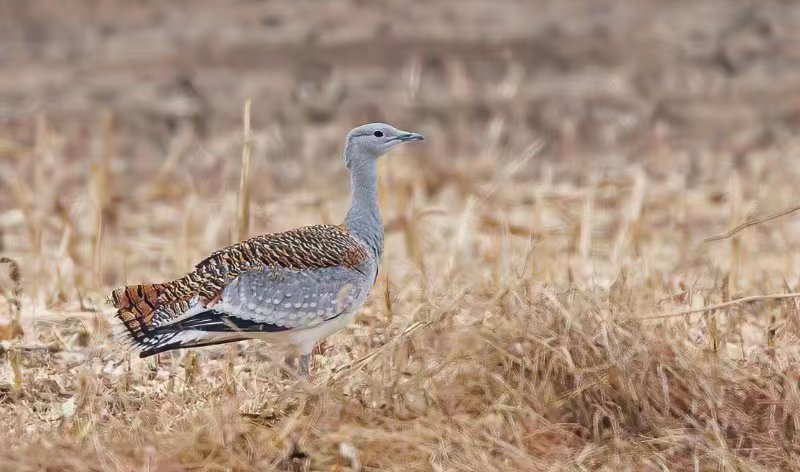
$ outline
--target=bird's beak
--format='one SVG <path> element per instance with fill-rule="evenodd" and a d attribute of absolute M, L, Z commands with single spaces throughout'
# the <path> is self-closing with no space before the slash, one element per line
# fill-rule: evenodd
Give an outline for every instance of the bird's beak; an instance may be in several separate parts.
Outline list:
<path fill-rule="evenodd" d="M 410 133 L 406 132 L 401 134 L 396 138 L 403 142 L 420 141 L 424 140 L 424 138 L 421 134 L 415 133 Z"/>

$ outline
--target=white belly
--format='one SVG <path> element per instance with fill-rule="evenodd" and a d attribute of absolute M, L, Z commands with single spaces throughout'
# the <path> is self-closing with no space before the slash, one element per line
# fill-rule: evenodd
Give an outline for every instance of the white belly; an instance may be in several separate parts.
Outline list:
<path fill-rule="evenodd" d="M 343 314 L 331 320 L 306 328 L 297 328 L 290 331 L 271 333 L 252 333 L 252 338 L 262 340 L 274 344 L 288 345 L 298 350 L 300 354 L 310 354 L 315 345 L 330 335 L 346 327 L 353 319 L 357 311 Z"/>

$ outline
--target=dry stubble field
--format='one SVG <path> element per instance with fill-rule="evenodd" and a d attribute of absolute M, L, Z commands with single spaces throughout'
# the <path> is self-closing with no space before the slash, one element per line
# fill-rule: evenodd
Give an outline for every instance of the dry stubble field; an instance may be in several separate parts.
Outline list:
<path fill-rule="evenodd" d="M 789 1 L 366 2 L 155 2 L 31 0 L 0 5 L 0 256 L 15 262 L 0 267 L 0 470 L 96 471 L 103 470 L 771 470 L 800 468 L 798 343 L 800 303 L 796 298 L 768 299 L 687 315 L 657 316 L 758 295 L 800 291 L 800 216 L 791 214 L 744 230 L 725 240 L 703 242 L 747 220 L 798 205 L 800 100 L 800 11 Z M 353 326 L 330 339 L 309 381 L 298 381 L 282 369 L 284 353 L 256 341 L 165 355 L 142 361 L 114 343 L 105 295 L 125 282 L 154 282 L 180 275 L 210 251 L 234 241 L 243 226 L 236 212 L 242 165 L 242 107 L 253 99 L 249 235 L 341 219 L 346 208 L 347 181 L 340 157 L 343 134 L 356 123 L 381 119 L 426 134 L 426 142 L 396 151 L 381 163 L 381 198 L 388 239 L 380 278 L 366 307 Z"/>

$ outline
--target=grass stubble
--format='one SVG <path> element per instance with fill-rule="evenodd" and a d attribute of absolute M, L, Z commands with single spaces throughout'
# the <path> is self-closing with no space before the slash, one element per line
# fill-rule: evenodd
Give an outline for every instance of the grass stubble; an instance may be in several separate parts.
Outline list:
<path fill-rule="evenodd" d="M 509 470 L 798 470 L 798 339 L 800 320 L 791 249 L 791 217 L 754 227 L 746 223 L 715 241 L 702 240 L 738 224 L 757 198 L 762 207 L 786 208 L 785 192 L 760 193 L 763 184 L 778 190 L 792 185 L 793 171 L 769 170 L 771 155 L 754 154 L 750 162 L 766 160 L 757 183 L 746 170 L 732 178 L 724 169 L 704 176 L 707 186 L 681 185 L 681 172 L 653 177 L 640 167 L 595 172 L 579 166 L 554 177 L 553 170 L 523 175 L 517 171 L 535 165 L 541 142 L 516 153 L 494 149 L 479 156 L 454 156 L 451 167 L 436 165 L 423 147 L 404 150 L 382 163 L 382 203 L 388 231 L 385 262 L 372 297 L 354 325 L 329 339 L 309 381 L 297 381 L 282 368 L 283 353 L 257 341 L 162 355 L 141 361 L 114 342 L 104 295 L 113 285 L 174 277 L 207 252 L 226 243 L 234 227 L 247 234 L 252 214 L 255 233 L 291 228 L 343 212 L 346 202 L 339 161 L 319 165 L 313 188 L 279 194 L 262 147 L 272 137 L 250 127 L 247 102 L 242 166 L 231 158 L 233 147 L 222 145 L 200 157 L 220 168 L 215 186 L 196 183 L 181 132 L 155 178 L 134 185 L 113 154 L 113 119 L 101 115 L 88 185 L 79 178 L 85 162 L 60 159 L 64 139 L 41 117 L 36 132 L 26 165 L 3 166 L 4 182 L 12 183 L 10 205 L 0 213 L 8 268 L 0 295 L 0 429 L 2 470 Z M 34 177 L 30 187 L 22 176 L 27 166 Z M 485 130 L 490 143 L 500 122 Z"/>

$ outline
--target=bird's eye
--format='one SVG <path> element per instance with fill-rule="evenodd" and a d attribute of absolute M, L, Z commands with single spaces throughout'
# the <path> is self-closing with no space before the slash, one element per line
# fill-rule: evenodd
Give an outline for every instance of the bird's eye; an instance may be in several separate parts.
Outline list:
<path fill-rule="evenodd" d="M 383 132 L 379 131 L 375 131 L 373 134 L 374 136 L 379 138 L 384 136 Z"/>

